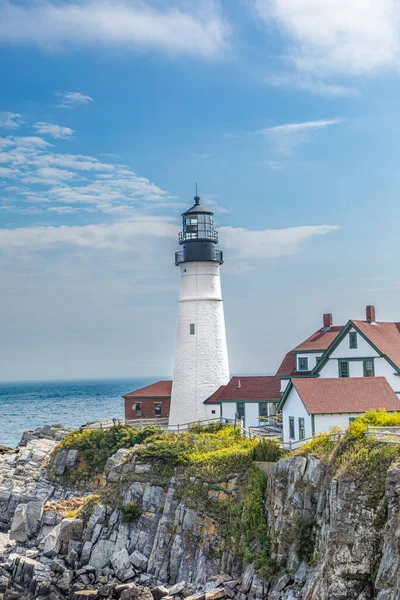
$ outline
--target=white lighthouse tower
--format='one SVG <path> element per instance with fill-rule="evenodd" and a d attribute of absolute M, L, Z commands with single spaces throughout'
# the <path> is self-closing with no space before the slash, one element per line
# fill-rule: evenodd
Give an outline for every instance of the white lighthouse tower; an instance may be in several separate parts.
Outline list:
<path fill-rule="evenodd" d="M 204 209 L 200 204 L 200 198 L 196 195 L 194 205 L 182 215 L 183 229 L 179 236 L 179 243 L 183 249 L 175 254 L 175 263 L 180 269 L 181 280 L 175 358 L 169 424 L 172 429 L 176 425 L 215 417 L 203 402 L 221 386 L 229 382 L 229 369 L 223 305 L 220 278 L 220 266 L 223 262 L 223 253 L 215 247 L 218 242 L 218 234 L 213 228 L 213 213 Z M 217 405 L 212 405 L 214 411 Z"/>

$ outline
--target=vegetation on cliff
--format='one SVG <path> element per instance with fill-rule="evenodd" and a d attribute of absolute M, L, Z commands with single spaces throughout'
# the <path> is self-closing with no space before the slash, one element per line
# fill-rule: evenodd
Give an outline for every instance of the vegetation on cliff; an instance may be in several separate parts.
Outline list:
<path fill-rule="evenodd" d="M 77 469 L 79 471 L 77 479 L 83 479 L 89 477 L 93 477 L 103 472 L 107 460 L 120 449 L 125 448 L 130 448 L 137 444 L 141 443 L 147 438 L 159 432 L 158 428 L 154 426 L 148 426 L 141 430 L 127 425 L 119 425 L 103 430 L 77 430 L 70 434 L 63 440 L 59 446 L 59 450 L 78 450 L 79 456 L 79 463 Z"/>
<path fill-rule="evenodd" d="M 156 483 L 169 485 L 171 476 L 175 475 L 179 483 L 178 493 L 185 504 L 206 519 L 211 519 L 218 528 L 222 542 L 211 551 L 217 554 L 222 553 L 226 545 L 234 555 L 255 563 L 260 572 L 268 570 L 270 543 L 267 533 L 268 528 L 265 507 L 265 498 L 267 475 L 254 466 L 254 461 L 276 462 L 282 455 L 282 450 L 275 441 L 261 441 L 245 439 L 240 432 L 240 428 L 218 424 L 204 427 L 195 427 L 184 433 L 164 432 L 152 427 L 141 430 L 128 426 L 115 426 L 108 430 L 78 431 L 70 435 L 60 444 L 58 451 L 78 449 L 78 460 L 73 468 L 69 470 L 68 478 L 76 481 L 88 476 L 94 477 L 103 471 L 107 460 L 121 448 L 132 449 L 136 463 L 152 464 L 150 473 L 131 475 L 136 479 L 141 477 Z M 120 506 L 124 521 L 136 521 L 143 511 L 133 502 Z M 99 491 L 98 500 L 104 502 L 104 494 L 111 493 L 111 485 Z M 129 486 L 129 476 L 124 483 Z"/>
<path fill-rule="evenodd" d="M 384 410 L 371 410 L 351 423 L 339 442 L 333 442 L 331 436 L 322 434 L 300 447 L 296 454 L 306 455 L 310 454 L 318 457 L 326 463 L 332 474 L 351 477 L 368 496 L 368 505 L 372 508 L 377 508 L 385 493 L 385 482 L 387 471 L 391 464 L 400 458 L 400 445 L 383 443 L 366 435 L 367 426 L 378 426 L 383 427 L 400 426 L 400 412 L 388 413 Z"/>

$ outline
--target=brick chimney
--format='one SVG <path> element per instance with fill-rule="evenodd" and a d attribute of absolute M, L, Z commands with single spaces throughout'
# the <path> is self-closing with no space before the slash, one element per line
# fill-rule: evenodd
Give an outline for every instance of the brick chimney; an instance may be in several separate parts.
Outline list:
<path fill-rule="evenodd" d="M 331 328 L 333 324 L 333 320 L 331 312 L 323 315 L 323 328 L 325 329 L 329 329 Z"/>
<path fill-rule="evenodd" d="M 366 308 L 366 321 L 370 323 L 375 322 L 375 307 L 371 305 L 368 305 Z"/>

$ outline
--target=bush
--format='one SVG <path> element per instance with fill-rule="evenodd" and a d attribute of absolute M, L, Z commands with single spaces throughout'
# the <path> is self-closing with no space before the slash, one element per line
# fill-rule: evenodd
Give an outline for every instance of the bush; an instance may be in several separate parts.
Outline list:
<path fill-rule="evenodd" d="M 231 426 L 222 426 L 218 425 L 217 430 L 213 433 L 208 432 L 205 428 L 192 428 L 187 432 L 179 434 L 169 432 L 165 432 L 146 441 L 137 451 L 137 455 L 141 458 L 172 466 L 185 465 L 191 466 L 197 476 L 213 477 L 226 475 L 230 471 L 246 468 L 251 463 L 253 449 L 257 442 L 253 440 L 248 440 L 242 437 L 238 429 Z"/>
<path fill-rule="evenodd" d="M 156 426 L 148 426 L 141 430 L 131 426 L 125 425 L 118 425 L 106 430 L 96 430 L 76 431 L 67 436 L 59 446 L 60 449 L 77 449 L 79 454 L 79 459 L 80 463 L 76 468 L 80 473 L 80 478 L 89 477 L 93 477 L 103 472 L 107 460 L 121 448 L 130 448 L 137 444 L 142 443 L 145 439 L 154 435 L 160 431 Z M 74 470 L 70 473 L 73 477 Z"/>
<path fill-rule="evenodd" d="M 257 461 L 276 462 L 283 456 L 284 452 L 278 442 L 273 440 L 261 440 L 255 447 L 253 451 L 253 460 Z"/>
<path fill-rule="evenodd" d="M 142 510 L 137 505 L 134 501 L 130 501 L 128 504 L 121 507 L 121 511 L 123 516 L 123 521 L 128 522 L 134 521 L 135 522 L 139 519 L 142 513 Z"/>

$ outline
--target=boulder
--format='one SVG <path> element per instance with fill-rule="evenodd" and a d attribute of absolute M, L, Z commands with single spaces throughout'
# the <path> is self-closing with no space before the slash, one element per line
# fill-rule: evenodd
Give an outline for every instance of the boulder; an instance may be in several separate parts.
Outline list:
<path fill-rule="evenodd" d="M 132 567 L 131 558 L 125 548 L 121 550 L 112 554 L 110 560 L 111 564 L 116 576 L 120 581 L 124 582 L 134 577 L 135 576 L 135 572 Z"/>
<path fill-rule="evenodd" d="M 83 522 L 81 519 L 71 518 L 65 518 L 40 542 L 40 546 L 43 548 L 43 555 L 52 558 L 58 554 L 68 554 L 68 544 L 71 539 L 78 540 L 81 538 L 83 530 Z"/>
<path fill-rule="evenodd" d="M 154 600 L 160 600 L 164 597 L 169 595 L 169 593 L 168 589 L 163 586 L 158 586 L 151 589 L 151 593 L 153 597 Z"/>
<path fill-rule="evenodd" d="M 149 589 L 145 587 L 134 585 L 136 584 L 128 584 L 122 592 L 120 596 L 121 600 L 153 600 L 153 597 Z"/>
<path fill-rule="evenodd" d="M 147 567 L 148 561 L 147 557 L 142 554 L 138 551 L 134 551 L 130 556 L 130 560 L 134 567 L 143 571 L 146 571 Z"/>
<path fill-rule="evenodd" d="M 253 564 L 249 564 L 246 568 L 244 573 L 243 576 L 241 588 L 241 592 L 245 594 L 249 591 L 252 583 L 253 578 L 255 571 L 254 565 Z"/>
<path fill-rule="evenodd" d="M 69 591 L 73 581 L 73 572 L 70 570 L 65 570 L 59 578 L 58 577 L 57 583 L 57 587 L 65 591 Z"/>
<path fill-rule="evenodd" d="M 172 596 L 179 594 L 185 589 L 186 585 L 186 581 L 182 581 L 174 585 L 170 588 L 169 589 L 169 595 Z"/>
<path fill-rule="evenodd" d="M 108 540 L 100 539 L 93 547 L 90 557 L 89 564 L 97 569 L 102 569 L 107 566 L 110 560 L 111 556 L 115 550 L 115 545 L 112 541 Z"/>
<path fill-rule="evenodd" d="M 40 522 L 42 517 L 43 507 L 42 503 L 37 501 L 30 501 L 27 503 L 22 503 L 17 506 L 15 511 L 10 530 L 10 539 L 20 542 L 25 542 L 36 534 Z"/>
<path fill-rule="evenodd" d="M 219 588 L 221 589 L 216 589 L 206 592 L 205 596 L 205 600 L 218 600 L 226 596 L 224 588 Z"/>
<path fill-rule="evenodd" d="M 291 575 L 286 573 L 287 574 L 282 575 L 276 582 L 274 588 L 274 592 L 279 592 L 283 590 L 291 581 L 292 580 L 292 576 Z"/>
<path fill-rule="evenodd" d="M 15 510 L 13 519 L 11 524 L 10 533 L 10 539 L 15 540 L 19 542 L 25 542 L 28 540 L 27 527 L 27 504 L 19 504 Z"/>

